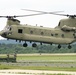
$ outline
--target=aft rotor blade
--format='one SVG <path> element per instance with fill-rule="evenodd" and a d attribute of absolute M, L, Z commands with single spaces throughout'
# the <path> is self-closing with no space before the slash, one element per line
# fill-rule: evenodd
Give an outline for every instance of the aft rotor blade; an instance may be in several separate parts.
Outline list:
<path fill-rule="evenodd" d="M 44 11 L 40 11 L 36 10 L 24 9 L 20 9 L 22 10 L 29 11 L 36 12 L 47 13 Z"/>
<path fill-rule="evenodd" d="M 76 15 L 74 15 L 62 14 L 50 13 L 51 14 L 56 15 L 65 16 L 73 18 L 76 17 Z"/>
<path fill-rule="evenodd" d="M 76 17 L 76 15 L 72 15 L 64 14 L 58 14 L 56 13 L 63 12 L 65 11 L 60 11 L 48 12 L 35 10 L 27 9 L 21 9 L 27 11 L 39 12 L 46 14 L 50 14 L 63 16 L 72 17 L 72 18 Z"/>

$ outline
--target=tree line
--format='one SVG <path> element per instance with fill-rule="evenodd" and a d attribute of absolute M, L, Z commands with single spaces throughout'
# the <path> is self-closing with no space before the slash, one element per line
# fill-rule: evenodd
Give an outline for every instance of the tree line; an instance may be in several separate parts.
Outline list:
<path fill-rule="evenodd" d="M 49 45 L 47 44 L 39 45 L 35 48 L 31 47 L 32 46 L 24 47 L 23 48 L 22 44 L 7 44 L 1 43 L 0 46 L 0 54 L 4 54 L 13 53 L 17 53 L 21 54 L 28 53 L 76 53 L 76 44 L 72 44 L 72 48 L 70 49 L 68 49 L 66 45 L 61 45 L 63 46 L 59 49 L 58 50 L 57 45 Z"/>

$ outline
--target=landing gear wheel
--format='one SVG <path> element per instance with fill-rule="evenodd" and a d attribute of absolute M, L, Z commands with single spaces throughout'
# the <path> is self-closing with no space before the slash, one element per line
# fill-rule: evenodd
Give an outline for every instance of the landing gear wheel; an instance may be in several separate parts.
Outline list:
<path fill-rule="evenodd" d="M 72 48 L 71 45 L 68 45 L 68 48 L 71 49 Z"/>
<path fill-rule="evenodd" d="M 61 47 L 60 43 L 58 46 L 58 49 L 62 48 Z"/>
<path fill-rule="evenodd" d="M 28 46 L 26 42 L 25 44 L 24 42 L 23 47 L 27 47 Z"/>
<path fill-rule="evenodd" d="M 37 47 L 37 45 L 38 44 L 34 43 L 33 42 L 32 47 Z"/>

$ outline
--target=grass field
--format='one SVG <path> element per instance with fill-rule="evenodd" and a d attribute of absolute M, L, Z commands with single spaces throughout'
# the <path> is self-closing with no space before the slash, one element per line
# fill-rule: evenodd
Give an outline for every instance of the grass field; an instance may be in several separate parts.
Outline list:
<path fill-rule="evenodd" d="M 0 69 L 22 69 L 37 70 L 48 70 L 63 71 L 76 71 L 76 54 L 18 54 L 17 57 L 17 63 L 0 63 Z M 0 56 L 5 57 L 5 55 L 0 55 Z"/>
<path fill-rule="evenodd" d="M 61 55 L 54 54 L 50 55 L 52 54 L 41 54 L 43 55 L 37 54 L 38 55 L 34 54 L 31 55 L 30 53 L 29 55 L 27 54 L 25 55 L 18 55 L 17 60 L 17 61 L 21 60 L 26 61 L 37 62 L 41 61 L 40 62 L 44 61 L 42 62 L 54 62 L 52 61 L 57 62 L 76 62 L 76 55 L 68 55 L 70 54 L 65 55 L 61 54 L 63 55 L 59 54 Z"/>

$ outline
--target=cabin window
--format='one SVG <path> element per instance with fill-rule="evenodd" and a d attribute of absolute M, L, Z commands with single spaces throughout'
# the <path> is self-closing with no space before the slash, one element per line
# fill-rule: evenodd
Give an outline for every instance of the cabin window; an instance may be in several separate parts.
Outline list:
<path fill-rule="evenodd" d="M 18 29 L 18 33 L 22 33 L 24 31 L 22 29 Z"/>
<path fill-rule="evenodd" d="M 54 34 L 51 34 L 51 36 L 54 36 Z"/>
<path fill-rule="evenodd" d="M 41 32 L 41 36 L 42 35 L 45 33 Z"/>
<path fill-rule="evenodd" d="M 58 36 L 57 32 L 56 34 L 55 32 L 55 36 Z"/>
<path fill-rule="evenodd" d="M 30 31 L 31 34 L 33 34 L 33 31 Z"/>
<path fill-rule="evenodd" d="M 60 35 L 64 38 L 64 34 Z"/>
<path fill-rule="evenodd" d="M 56 38 L 58 35 L 56 32 L 55 34 Z"/>

